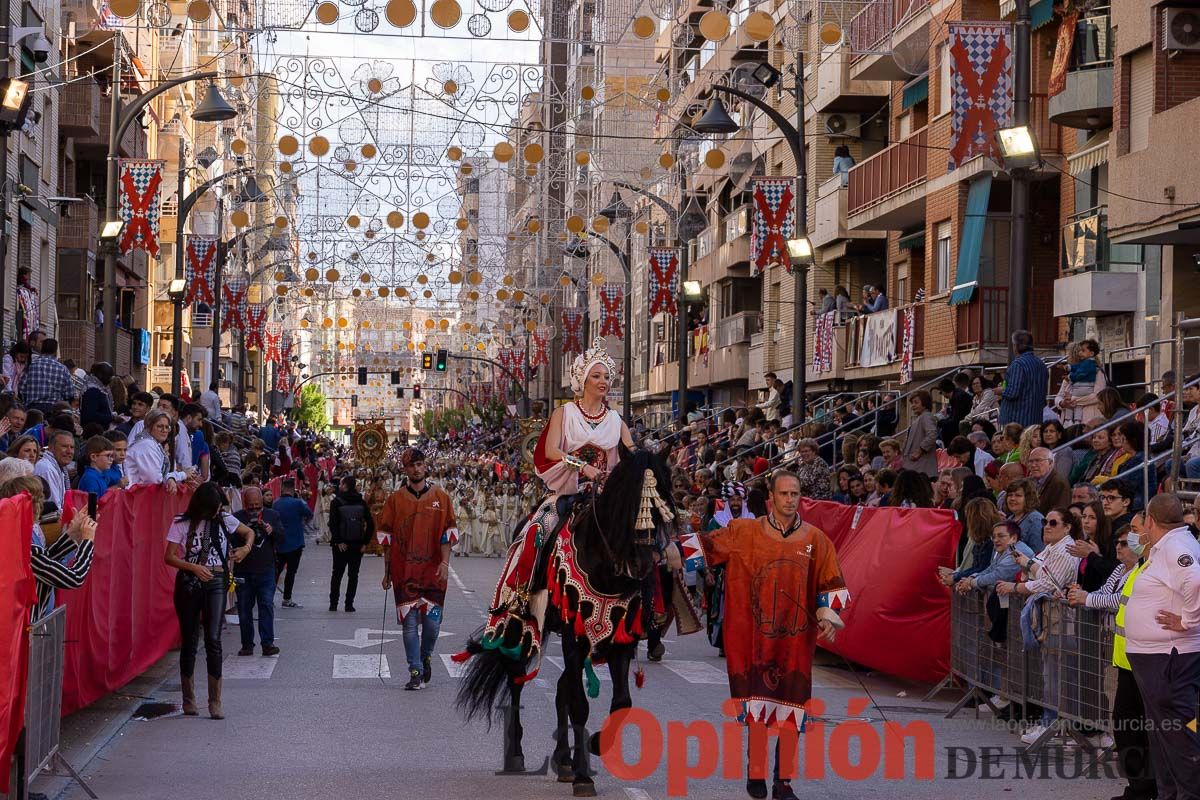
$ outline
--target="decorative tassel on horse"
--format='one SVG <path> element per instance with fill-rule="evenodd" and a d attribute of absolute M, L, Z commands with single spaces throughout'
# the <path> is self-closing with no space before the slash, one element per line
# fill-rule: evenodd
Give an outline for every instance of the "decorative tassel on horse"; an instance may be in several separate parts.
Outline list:
<path fill-rule="evenodd" d="M 645 672 L 643 668 L 639 663 L 635 671 L 635 684 L 638 689 L 642 689 L 644 687 L 645 679 Z"/>
<path fill-rule="evenodd" d="M 661 497 L 657 489 L 657 480 L 652 469 L 646 469 L 645 471 L 638 515 L 635 524 L 635 531 L 652 531 L 656 528 L 652 513 L 654 509 L 658 510 L 664 522 L 674 521 L 674 513 L 668 504 Z M 638 543 L 643 543 L 644 539 L 638 539 Z"/>
<path fill-rule="evenodd" d="M 630 634 L 626 627 L 626 616 L 622 616 L 616 627 L 613 637 L 613 643 L 620 645 L 625 645 L 634 644 L 636 641 Z"/>
<path fill-rule="evenodd" d="M 593 667 L 592 659 L 589 656 L 584 663 L 587 684 L 586 691 L 589 698 L 595 698 L 599 696 L 600 692 L 600 681 Z"/>
<path fill-rule="evenodd" d="M 462 651 L 451 656 L 451 660 L 456 663 L 464 663 L 470 659 L 474 654 L 468 651 Z"/>

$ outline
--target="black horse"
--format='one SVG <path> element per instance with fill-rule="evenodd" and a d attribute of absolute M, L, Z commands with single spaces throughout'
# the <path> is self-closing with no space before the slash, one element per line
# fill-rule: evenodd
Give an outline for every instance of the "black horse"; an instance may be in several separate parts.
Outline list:
<path fill-rule="evenodd" d="M 629 682 L 631 665 L 643 631 L 643 599 L 653 577 L 654 553 L 665 545 L 674 514 L 669 493 L 669 473 L 659 457 L 641 450 L 623 454 L 598 496 L 581 495 L 538 551 L 530 596 L 545 598 L 543 632 L 558 631 L 562 637 L 564 670 L 557 683 L 555 748 L 552 759 L 560 782 L 572 782 L 574 796 L 594 796 L 595 789 L 588 767 L 588 753 L 599 754 L 598 735 L 586 736 L 590 697 L 599 695 L 599 682 L 592 665 L 607 662 L 613 684 L 610 712 L 632 706 Z M 508 688 L 509 704 L 505 711 L 505 771 L 525 771 L 519 708 L 522 688 L 529 678 L 529 656 L 521 656 L 520 636 L 508 636 L 503 647 L 485 646 L 483 634 L 477 634 L 467 646 L 472 658 L 464 672 L 456 703 L 468 718 L 498 719 L 502 709 L 496 706 L 502 686 Z"/>

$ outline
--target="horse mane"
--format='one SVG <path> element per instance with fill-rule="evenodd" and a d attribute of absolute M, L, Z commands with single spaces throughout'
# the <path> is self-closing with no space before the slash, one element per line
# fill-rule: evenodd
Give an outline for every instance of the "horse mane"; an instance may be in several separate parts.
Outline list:
<path fill-rule="evenodd" d="M 610 566 L 619 570 L 622 566 L 640 569 L 637 540 L 641 534 L 635 530 L 647 469 L 655 476 L 657 492 L 670 508 L 674 506 L 669 492 L 670 478 L 664 461 L 658 456 L 644 449 L 623 450 L 621 459 L 605 482 L 602 492 L 591 504 L 591 511 L 579 515 L 575 533 L 577 551 L 587 550 L 609 562 Z M 664 519 L 656 508 L 653 515 L 656 526 L 671 525 L 670 521 Z"/>

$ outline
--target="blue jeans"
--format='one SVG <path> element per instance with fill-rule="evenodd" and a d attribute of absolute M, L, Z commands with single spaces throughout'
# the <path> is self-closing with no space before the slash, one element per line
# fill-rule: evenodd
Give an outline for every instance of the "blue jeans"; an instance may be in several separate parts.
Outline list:
<path fill-rule="evenodd" d="M 439 635 L 442 618 L 442 606 L 435 606 L 425 611 L 413 610 L 406 615 L 403 621 L 403 643 L 410 671 L 422 671 L 424 660 L 431 657 Z M 421 628 L 420 637 L 417 628 Z"/>
<path fill-rule="evenodd" d="M 241 635 L 242 648 L 250 648 L 254 646 L 254 611 L 257 604 L 259 631 L 262 646 L 268 646 L 273 644 L 274 595 L 276 586 L 275 575 L 270 571 L 252 573 L 237 577 L 243 582 L 236 584 L 237 605 Z"/>
<path fill-rule="evenodd" d="M 1200 456 L 1186 460 L 1184 470 L 1185 477 L 1189 479 L 1200 479 Z"/>

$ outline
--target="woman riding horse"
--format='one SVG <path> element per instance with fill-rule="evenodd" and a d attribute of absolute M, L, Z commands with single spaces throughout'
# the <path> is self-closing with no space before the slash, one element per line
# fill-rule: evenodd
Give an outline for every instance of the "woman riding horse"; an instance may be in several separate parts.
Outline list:
<path fill-rule="evenodd" d="M 540 438 L 535 453 L 536 470 L 552 492 L 530 518 L 512 546 L 492 601 L 485 630 L 456 660 L 479 656 L 466 668 L 457 703 L 469 716 L 490 716 L 501 687 L 507 684 L 512 698 L 505 729 L 505 770 L 524 771 L 518 701 L 522 686 L 538 673 L 524 670 L 542 654 L 544 631 L 557 630 L 563 634 L 564 671 L 559 680 L 556 702 L 559 723 L 555 759 L 561 780 L 573 782 L 576 797 L 595 793 L 587 770 L 583 730 L 589 709 L 582 678 L 587 672 L 588 695 L 597 696 L 600 687 L 591 665 L 607 660 L 613 677 L 613 709 L 631 706 L 628 688 L 629 667 L 643 629 L 641 600 L 644 583 L 654 565 L 654 551 L 664 547 L 666 527 L 672 522 L 666 469 L 646 452 L 633 453 L 618 463 L 618 445 L 633 446 L 626 424 L 603 402 L 615 367 L 599 340 L 574 362 L 570 378 L 578 399 L 555 411 Z M 568 747 L 568 733 L 575 731 L 575 752 Z"/>

